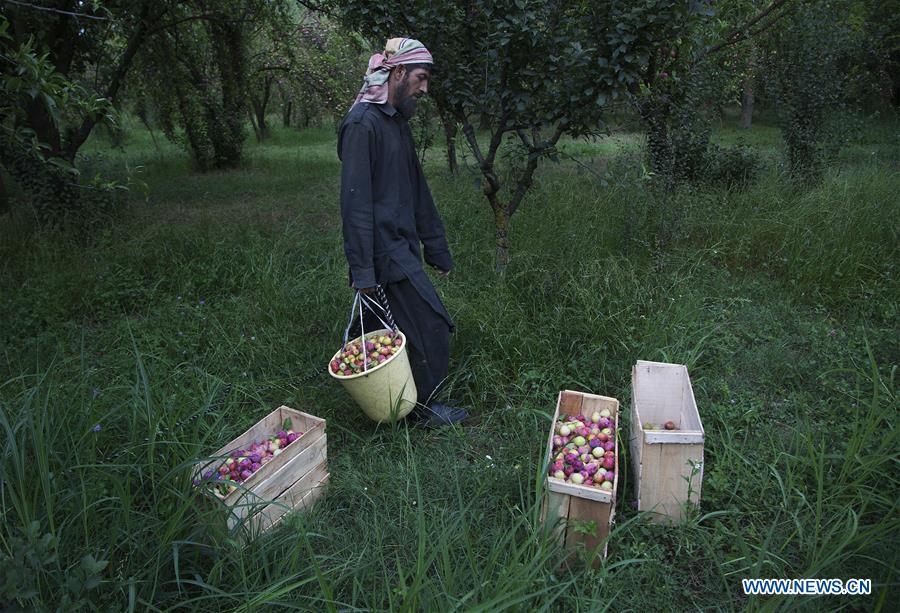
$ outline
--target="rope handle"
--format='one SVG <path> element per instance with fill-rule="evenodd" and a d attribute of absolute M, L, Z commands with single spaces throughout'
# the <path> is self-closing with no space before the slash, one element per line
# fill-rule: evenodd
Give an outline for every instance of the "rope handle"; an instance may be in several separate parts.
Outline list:
<path fill-rule="evenodd" d="M 356 290 L 351 306 L 349 320 L 344 333 L 341 351 L 346 346 L 349 339 L 349 333 L 358 314 L 361 336 L 363 343 L 363 372 L 367 371 L 369 362 L 368 353 L 365 349 L 366 334 L 364 324 L 364 307 L 374 314 L 382 325 L 396 333 L 398 330 L 382 287 L 377 285 L 375 298 Z M 387 321 L 379 315 L 378 310 L 385 315 Z"/>

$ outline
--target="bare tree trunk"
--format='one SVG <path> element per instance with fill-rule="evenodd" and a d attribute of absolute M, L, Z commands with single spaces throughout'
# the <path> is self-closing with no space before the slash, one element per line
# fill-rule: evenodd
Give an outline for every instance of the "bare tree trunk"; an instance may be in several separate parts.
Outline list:
<path fill-rule="evenodd" d="M 746 129 L 750 129 L 752 125 L 752 120 L 755 98 L 753 86 L 753 79 L 751 75 L 746 75 L 743 80 L 743 87 L 741 103 L 741 108 L 740 127 Z"/>
<path fill-rule="evenodd" d="M 249 113 L 248 113 L 255 137 L 257 142 L 261 142 L 263 139 L 257 122 L 255 110 L 248 109 Z"/>
<path fill-rule="evenodd" d="M 253 111 L 255 115 L 255 122 L 254 127 L 256 131 L 257 140 L 261 142 L 267 138 L 269 134 L 269 130 L 266 121 L 266 106 L 263 104 L 258 104 L 254 102 L 253 107 L 254 107 Z"/>
<path fill-rule="evenodd" d="M 457 176 L 459 171 L 456 150 L 456 138 L 458 129 L 456 123 L 451 115 L 444 111 L 438 104 L 438 112 L 445 131 L 446 143 L 446 150 L 448 165 L 450 172 L 453 176 Z"/>
<path fill-rule="evenodd" d="M 288 129 L 291 125 L 292 114 L 293 108 L 293 102 L 291 98 L 287 98 L 284 102 L 282 111 L 283 127 Z"/>
<path fill-rule="evenodd" d="M 275 78 L 268 73 L 264 79 L 262 95 L 261 99 L 254 96 L 252 97 L 253 111 L 256 115 L 257 139 L 260 142 L 269 137 L 269 129 L 266 120 L 267 107 L 271 97 L 272 87 Z"/>

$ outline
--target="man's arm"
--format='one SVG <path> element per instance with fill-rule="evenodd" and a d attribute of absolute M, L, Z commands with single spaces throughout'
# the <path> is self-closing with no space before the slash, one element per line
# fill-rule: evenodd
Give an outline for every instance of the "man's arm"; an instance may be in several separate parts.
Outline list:
<path fill-rule="evenodd" d="M 353 286 L 358 289 L 372 288 L 376 285 L 373 256 L 374 230 L 374 219 L 372 185 L 374 135 L 371 129 L 362 123 L 352 121 L 345 124 L 341 130 L 339 156 L 342 160 L 341 175 L 341 212 L 345 254 L 350 268 Z"/>
<path fill-rule="evenodd" d="M 426 263 L 446 274 L 452 269 L 454 265 L 445 234 L 445 230 L 437 210 L 418 159 L 413 150 L 415 162 L 417 195 L 415 216 L 417 232 L 424 248 L 424 258 Z"/>

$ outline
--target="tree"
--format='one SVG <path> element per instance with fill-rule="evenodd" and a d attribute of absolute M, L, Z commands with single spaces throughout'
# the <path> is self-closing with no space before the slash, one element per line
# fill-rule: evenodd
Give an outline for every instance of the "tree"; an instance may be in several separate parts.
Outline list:
<path fill-rule="evenodd" d="M 845 20 L 835 19 L 835 15 L 847 15 L 847 2 L 821 2 L 816 6 L 802 6 L 786 20 L 785 28 L 771 34 L 770 43 L 772 52 L 767 69 L 767 78 L 775 98 L 782 134 L 787 147 L 788 163 L 792 176 L 807 182 L 813 182 L 821 177 L 828 146 L 835 153 L 846 126 L 838 126 L 835 115 L 846 107 L 848 76 L 859 57 L 855 55 L 860 46 Z"/>
<path fill-rule="evenodd" d="M 246 136 L 245 126 L 248 109 L 248 77 L 249 73 L 248 40 L 251 30 L 262 18 L 263 11 L 271 4 L 265 0 L 193 0 L 179 3 L 173 9 L 169 24 L 152 31 L 147 47 L 138 59 L 138 73 L 141 77 L 137 94 L 143 105 L 156 107 L 167 137 L 177 142 L 183 142 L 200 170 L 235 167 L 240 163 Z"/>
<path fill-rule="evenodd" d="M 728 4 L 721 10 L 715 10 L 713 0 L 698 0 L 690 3 L 690 8 L 666 22 L 667 31 L 659 33 L 657 46 L 652 50 L 638 86 L 631 90 L 632 100 L 645 126 L 651 168 L 662 180 L 664 186 L 669 190 L 682 180 L 692 178 L 705 157 L 710 131 L 708 111 L 721 88 L 720 78 L 713 60 L 718 54 L 765 32 L 779 22 L 793 8 L 791 0 L 750 0 Z"/>
<path fill-rule="evenodd" d="M 4 3 L 0 9 L 4 32 L 0 39 L 0 74 L 4 82 L 4 129 L 0 162 L 35 204 L 39 218 L 43 221 L 84 210 L 86 196 L 107 196 L 99 186 L 79 183 L 76 161 L 78 151 L 99 123 L 112 120 L 112 110 L 117 101 L 127 74 L 152 25 L 162 19 L 169 9 L 165 2 L 100 0 L 89 3 L 60 0 L 44 4 Z M 21 89 L 22 80 L 31 80 L 32 87 Z"/>
<path fill-rule="evenodd" d="M 301 15 L 298 43 L 295 48 L 295 60 L 291 70 L 280 84 L 289 98 L 291 106 L 301 114 L 303 127 L 308 127 L 311 120 L 317 117 L 342 118 L 359 89 L 361 78 L 359 66 L 363 41 L 358 37 L 343 31 L 337 23 L 311 11 Z"/>
<path fill-rule="evenodd" d="M 250 55 L 249 60 L 249 82 L 248 93 L 252 108 L 251 121 L 257 141 L 261 141 L 267 138 L 269 134 L 267 119 L 269 104 L 278 91 L 285 92 L 283 84 L 290 76 L 296 65 L 296 50 L 299 45 L 308 44 L 304 30 L 309 31 L 303 25 L 296 6 L 283 1 L 274 1 L 264 6 L 259 21 L 255 23 L 249 36 Z M 285 124 L 289 124 L 289 110 Z M 286 106 L 290 107 L 290 100 Z"/>
<path fill-rule="evenodd" d="M 557 142 L 565 135 L 579 136 L 598 132 L 605 107 L 637 83 L 647 64 L 649 54 L 668 23 L 687 9 L 684 2 L 660 0 L 602 2 L 554 0 L 473 0 L 455 3 L 437 3 L 421 0 L 387 1 L 374 4 L 361 0 L 327 0 L 305 4 L 328 10 L 349 26 L 369 36 L 373 49 L 378 49 L 388 37 L 406 35 L 421 39 L 435 57 L 437 71 L 431 91 L 440 111 L 458 124 L 483 176 L 483 192 L 494 217 L 497 271 L 504 271 L 509 258 L 509 223 L 532 186 L 539 160 L 555 156 Z M 481 140 L 474 128 L 481 117 L 488 123 L 489 137 Z M 497 158 L 503 149 L 508 164 Z"/>

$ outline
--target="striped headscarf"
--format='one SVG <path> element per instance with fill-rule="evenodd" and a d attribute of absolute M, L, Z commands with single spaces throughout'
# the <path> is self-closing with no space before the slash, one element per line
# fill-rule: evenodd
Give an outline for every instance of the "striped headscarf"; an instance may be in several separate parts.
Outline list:
<path fill-rule="evenodd" d="M 433 64 L 433 57 L 420 41 L 408 38 L 394 38 L 387 41 L 384 51 L 371 56 L 363 86 L 354 102 L 353 107 L 362 100 L 376 104 L 384 104 L 388 98 L 388 80 L 391 69 L 399 65 L 405 64 L 424 63 Z"/>

